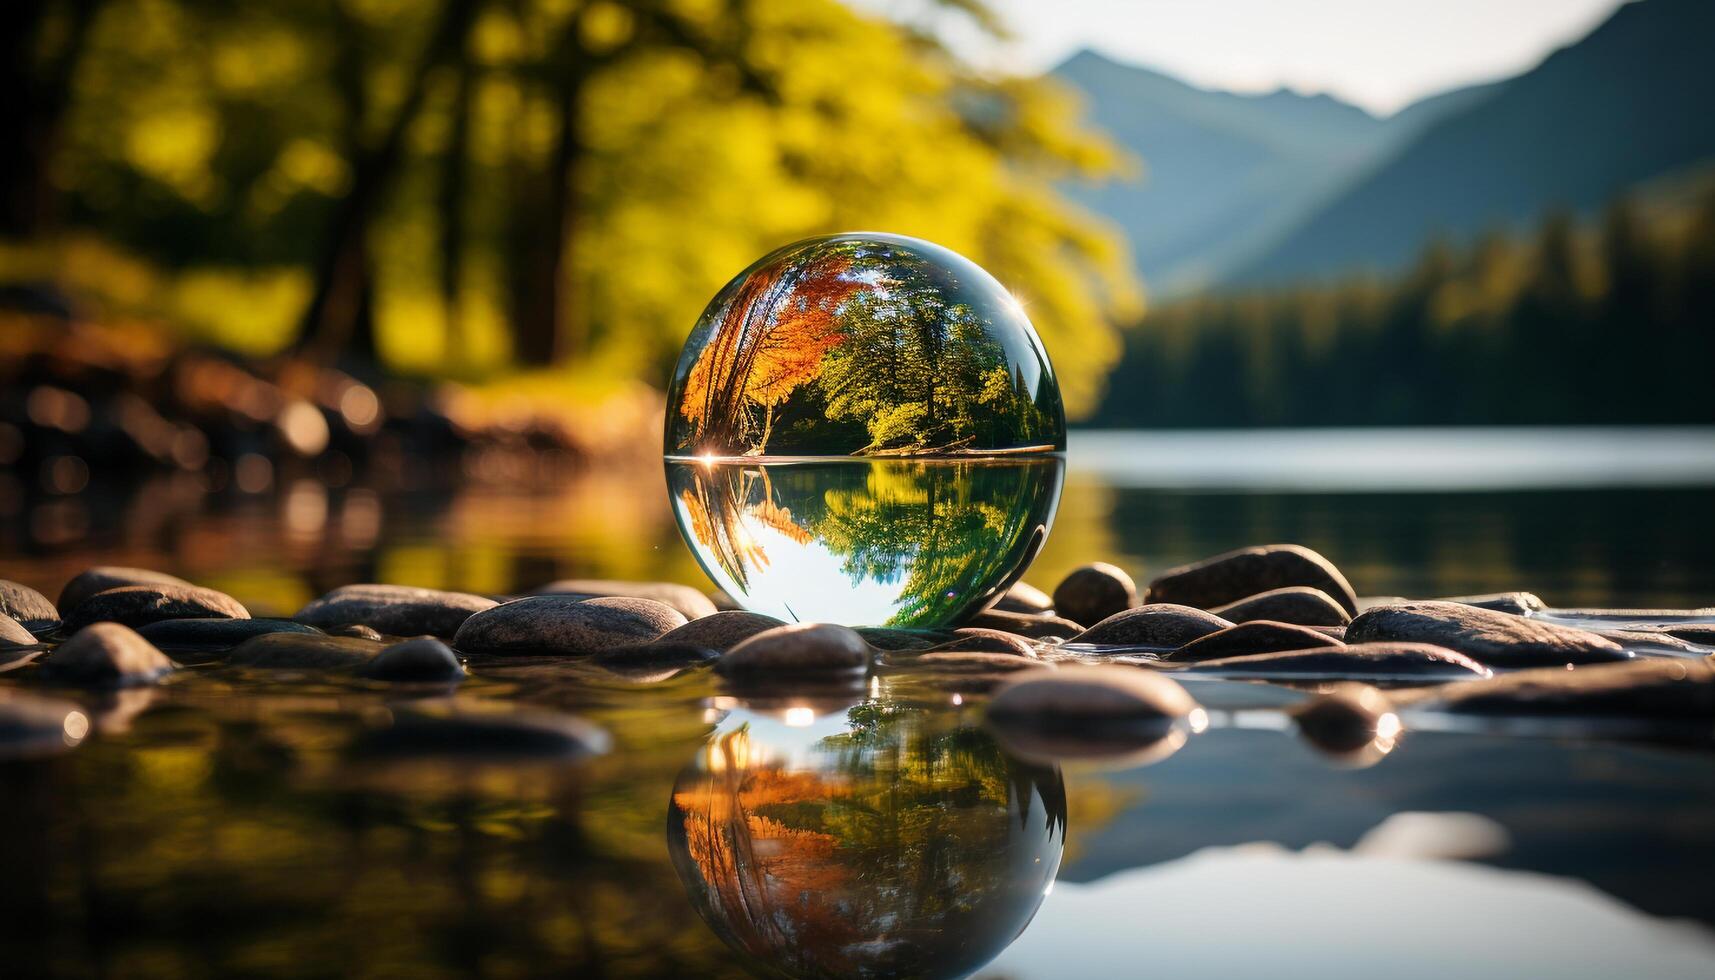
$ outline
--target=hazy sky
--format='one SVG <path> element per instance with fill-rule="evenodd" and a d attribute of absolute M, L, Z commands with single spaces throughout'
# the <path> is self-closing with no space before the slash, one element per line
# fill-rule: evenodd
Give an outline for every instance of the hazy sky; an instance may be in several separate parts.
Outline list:
<path fill-rule="evenodd" d="M 1201 86 L 1264 92 L 1283 85 L 1306 92 L 1325 91 L 1384 115 L 1415 99 L 1456 85 L 1511 75 L 1532 66 L 1550 51 L 1582 36 L 1620 5 L 1620 0 L 1132 0 L 990 0 L 1012 26 L 1017 39 L 999 47 L 946 19 L 950 41 L 979 63 L 1022 73 L 1044 70 L 1079 48 L 1091 47 L 1119 60 L 1161 69 Z M 861 6 L 887 11 L 902 0 L 859 0 Z"/>

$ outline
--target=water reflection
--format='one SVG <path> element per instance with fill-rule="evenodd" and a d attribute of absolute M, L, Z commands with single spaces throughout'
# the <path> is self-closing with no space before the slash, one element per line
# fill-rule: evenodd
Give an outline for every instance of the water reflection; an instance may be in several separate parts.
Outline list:
<path fill-rule="evenodd" d="M 967 974 L 995 956 L 1025 929 L 1055 879 L 1064 846 L 1066 798 L 1059 770 L 1019 763 L 982 730 L 961 724 L 957 716 L 870 700 L 839 713 L 732 711 L 675 785 L 668 820 L 668 848 L 694 906 L 717 935 L 764 975 L 949 977 Z"/>
<path fill-rule="evenodd" d="M 1010 585 L 1040 550 L 1053 519 L 1061 488 L 1062 460 L 1052 455 L 1002 460 L 853 460 L 780 462 L 668 462 L 668 484 L 681 530 L 709 577 L 748 608 L 790 621 L 825 621 L 858 625 L 941 626 L 983 606 Z"/>

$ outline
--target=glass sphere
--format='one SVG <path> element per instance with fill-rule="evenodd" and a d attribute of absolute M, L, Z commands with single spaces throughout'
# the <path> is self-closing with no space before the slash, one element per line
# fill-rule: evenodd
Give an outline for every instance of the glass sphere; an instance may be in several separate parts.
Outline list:
<path fill-rule="evenodd" d="M 669 388 L 664 447 L 676 515 L 686 540 L 711 578 L 743 606 L 791 621 L 827 621 L 858 625 L 939 626 L 956 622 L 998 597 L 1032 559 L 1048 532 L 1060 490 L 1065 424 L 1060 393 L 1046 352 L 1019 302 L 981 267 L 941 246 L 901 236 L 861 233 L 815 238 L 776 250 L 744 271 L 717 293 L 690 334 Z"/>
<path fill-rule="evenodd" d="M 956 977 L 971 974 L 1012 942 L 1030 922 L 1055 879 L 1064 846 L 1066 796 L 1059 770 L 1013 759 L 981 728 L 964 727 L 945 713 L 870 700 L 833 715 L 777 718 L 741 707 L 725 718 L 674 786 L 667 824 L 668 850 L 693 905 L 717 935 L 758 975 L 798 977 Z"/>

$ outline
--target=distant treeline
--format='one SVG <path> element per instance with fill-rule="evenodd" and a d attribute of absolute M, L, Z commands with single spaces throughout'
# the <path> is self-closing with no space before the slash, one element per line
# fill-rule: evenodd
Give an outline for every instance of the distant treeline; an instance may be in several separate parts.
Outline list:
<path fill-rule="evenodd" d="M 1493 235 L 1462 249 L 1437 241 L 1426 248 L 1412 270 L 1397 281 L 1355 280 L 1338 284 L 1197 298 L 1157 308 L 1126 333 L 1125 353 L 1093 424 L 1126 427 L 1301 426 L 1334 425 L 1715 423 L 1715 395 L 1711 383 L 1715 349 L 1715 191 L 1707 191 L 1696 205 L 1661 215 L 1622 199 L 1589 228 L 1565 214 L 1549 215 L 1529 237 Z"/>

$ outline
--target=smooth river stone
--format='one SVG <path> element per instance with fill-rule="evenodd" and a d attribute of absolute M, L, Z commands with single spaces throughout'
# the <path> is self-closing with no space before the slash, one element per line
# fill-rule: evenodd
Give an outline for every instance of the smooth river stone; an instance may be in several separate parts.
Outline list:
<path fill-rule="evenodd" d="M 908 629 L 881 627 L 860 627 L 855 630 L 876 650 L 890 652 L 913 651 L 924 651 L 951 640 L 954 634 L 946 630 Z"/>
<path fill-rule="evenodd" d="M 380 641 L 384 638 L 381 633 L 369 626 L 360 624 L 348 624 L 329 627 L 322 631 L 331 636 L 356 638 L 376 641 Z"/>
<path fill-rule="evenodd" d="M 1456 650 L 1490 666 L 1511 668 L 1606 662 L 1628 659 L 1632 656 L 1614 642 L 1587 631 L 1454 602 L 1424 601 L 1374 608 L 1360 615 L 1346 628 L 1347 643 L 1394 641 L 1431 643 Z"/>
<path fill-rule="evenodd" d="M 1003 611 L 1035 615 L 1051 614 L 1055 612 L 1053 597 L 1027 582 L 1020 581 L 1015 583 L 995 602 L 991 608 Z"/>
<path fill-rule="evenodd" d="M 61 618 L 57 608 L 41 593 L 20 583 L 0 579 L 0 616 L 13 619 L 31 633 L 37 635 L 49 633 L 59 627 Z"/>
<path fill-rule="evenodd" d="M 360 666 L 359 674 L 372 679 L 393 682 L 445 683 L 460 680 L 467 675 L 455 652 L 443 640 L 430 636 L 419 636 L 387 646 Z"/>
<path fill-rule="evenodd" d="M 33 646 L 39 642 L 36 637 L 21 623 L 9 617 L 0 617 L 0 649 L 10 649 Z"/>
<path fill-rule="evenodd" d="M 471 615 L 495 607 L 494 600 L 471 594 L 396 585 L 370 583 L 342 586 L 327 593 L 299 610 L 293 619 L 325 630 L 352 625 L 368 626 L 385 635 L 398 636 L 429 635 L 451 637 Z"/>
<path fill-rule="evenodd" d="M 593 655 L 594 662 L 608 670 L 638 681 L 651 681 L 673 676 L 677 671 L 662 668 L 677 668 L 718 659 L 723 652 L 696 643 L 671 641 L 665 636 L 656 641 L 610 648 Z"/>
<path fill-rule="evenodd" d="M 783 621 L 760 613 L 737 610 L 715 612 L 693 620 L 660 637 L 660 644 L 686 644 L 723 653 L 738 643 L 766 630 L 786 625 Z"/>
<path fill-rule="evenodd" d="M 566 579 L 549 583 L 530 591 L 531 596 L 552 595 L 572 595 L 585 598 L 606 597 L 623 597 L 649 599 L 672 606 L 689 620 L 696 620 L 720 611 L 708 596 L 694 588 L 677 583 L 596 579 Z"/>
<path fill-rule="evenodd" d="M 1209 610 L 1215 614 L 1236 623 L 1264 620 L 1306 626 L 1341 627 L 1349 623 L 1351 617 L 1346 610 L 1320 589 L 1306 586 L 1291 586 L 1261 593 Z"/>
<path fill-rule="evenodd" d="M 987 709 L 988 720 L 1004 727 L 1094 733 L 1122 731 L 1147 737 L 1160 737 L 1198 706 L 1180 684 L 1154 671 L 1128 667 L 1102 665 L 1098 666 L 1070 666 L 1052 670 L 1037 669 L 1021 673 L 997 691 Z"/>
<path fill-rule="evenodd" d="M 1138 592 L 1134 582 L 1128 573 L 1114 565 L 1097 562 L 1076 568 L 1064 578 L 1054 590 L 1053 603 L 1055 613 L 1082 624 L 1098 623 L 1111 616 L 1138 605 Z"/>
<path fill-rule="evenodd" d="M 715 666 L 724 675 L 764 679 L 786 675 L 851 675 L 867 673 L 871 669 L 872 655 L 870 644 L 854 630 L 833 624 L 793 624 L 772 629 L 753 636 L 730 649 Z"/>
<path fill-rule="evenodd" d="M 1164 660 L 1179 663 L 1190 663 L 1246 655 L 1339 646 L 1344 644 L 1313 628 L 1264 620 L 1237 624 L 1199 638 L 1163 656 Z"/>
<path fill-rule="evenodd" d="M 85 627 L 56 647 L 40 660 L 44 676 L 52 682 L 104 688 L 127 687 L 154 683 L 172 672 L 176 665 L 151 643 L 132 629 L 114 622 L 97 622 Z"/>
<path fill-rule="evenodd" d="M 1306 586 L 1319 589 L 1337 602 L 1349 614 L 1357 614 L 1357 601 L 1353 589 L 1336 567 L 1317 552 L 1299 545 L 1278 544 L 1239 549 L 1169 570 L 1150 582 L 1145 603 L 1171 603 L 1210 609 L 1271 590 L 1293 586 Z"/>
<path fill-rule="evenodd" d="M 1165 649 L 1181 647 L 1195 640 L 1232 626 L 1229 621 L 1197 608 L 1158 602 L 1126 610 L 1104 619 L 1069 641 L 1080 644 L 1147 646 Z"/>
<path fill-rule="evenodd" d="M 321 631 L 312 626 L 285 619 L 254 619 L 192 618 L 159 621 L 141 626 L 138 631 L 141 636 L 162 649 L 183 650 L 207 650 L 228 649 L 256 636 L 283 632 L 310 635 L 322 635 Z"/>
<path fill-rule="evenodd" d="M 521 655 L 585 655 L 599 653 L 618 647 L 653 642 L 688 622 L 677 609 L 655 600 L 625 597 L 580 598 L 574 595 L 543 595 L 513 600 L 471 616 L 454 636 L 454 646 L 468 654 Z"/>
<path fill-rule="evenodd" d="M 73 577 L 62 589 L 56 605 L 62 616 L 70 613 L 78 605 L 90 596 L 115 588 L 133 585 L 178 586 L 191 586 L 190 582 L 175 576 L 153 570 L 118 566 L 98 566 L 86 570 Z"/>
<path fill-rule="evenodd" d="M 1038 655 L 1036 647 L 1028 640 L 1015 634 L 997 630 L 967 627 L 956 630 L 953 638 L 932 648 L 934 652 L 976 652 L 1008 655 L 1035 660 Z"/>
<path fill-rule="evenodd" d="M 1186 668 L 1187 672 L 1216 674 L 1223 677 L 1292 680 L 1343 678 L 1366 680 L 1450 680 L 1488 677 L 1491 672 L 1481 664 L 1456 651 L 1425 643 L 1397 642 L 1375 642 L 1252 655 L 1205 661 Z"/>
<path fill-rule="evenodd" d="M 1545 610 L 1546 605 L 1542 599 L 1530 592 L 1503 592 L 1468 596 L 1450 597 L 1440 601 L 1455 602 L 1476 607 L 1514 615 L 1524 615 Z"/>
<path fill-rule="evenodd" d="M 66 613 L 63 631 L 74 633 L 94 622 L 114 622 L 134 628 L 162 620 L 215 618 L 250 619 L 250 614 L 243 605 L 224 593 L 194 585 L 146 584 L 117 587 L 90 596 Z"/>
<path fill-rule="evenodd" d="M 944 671 L 978 673 L 1002 673 L 1053 666 L 1031 657 L 1002 652 L 955 650 L 935 650 L 921 654 L 907 661 L 911 667 L 928 668 Z"/>
<path fill-rule="evenodd" d="M 1035 640 L 1066 639 L 1076 635 L 1085 629 L 1082 625 L 1063 617 L 1009 612 L 996 609 L 990 609 L 977 614 L 961 625 L 965 627 L 991 629 L 1011 633 Z"/>
<path fill-rule="evenodd" d="M 1658 720 L 1715 722 L 1715 660 L 1657 658 L 1618 663 L 1585 665 L 1570 669 L 1555 667 L 1517 671 L 1477 682 L 1399 693 L 1394 697 L 1402 706 L 1491 715 L 1538 715 L 1579 717 L 1618 717 Z"/>
<path fill-rule="evenodd" d="M 233 666 L 266 669 L 342 669 L 362 667 L 374 659 L 384 647 L 380 642 L 356 638 L 309 635 L 294 633 L 270 633 L 247 640 L 232 650 L 226 661 Z"/>

